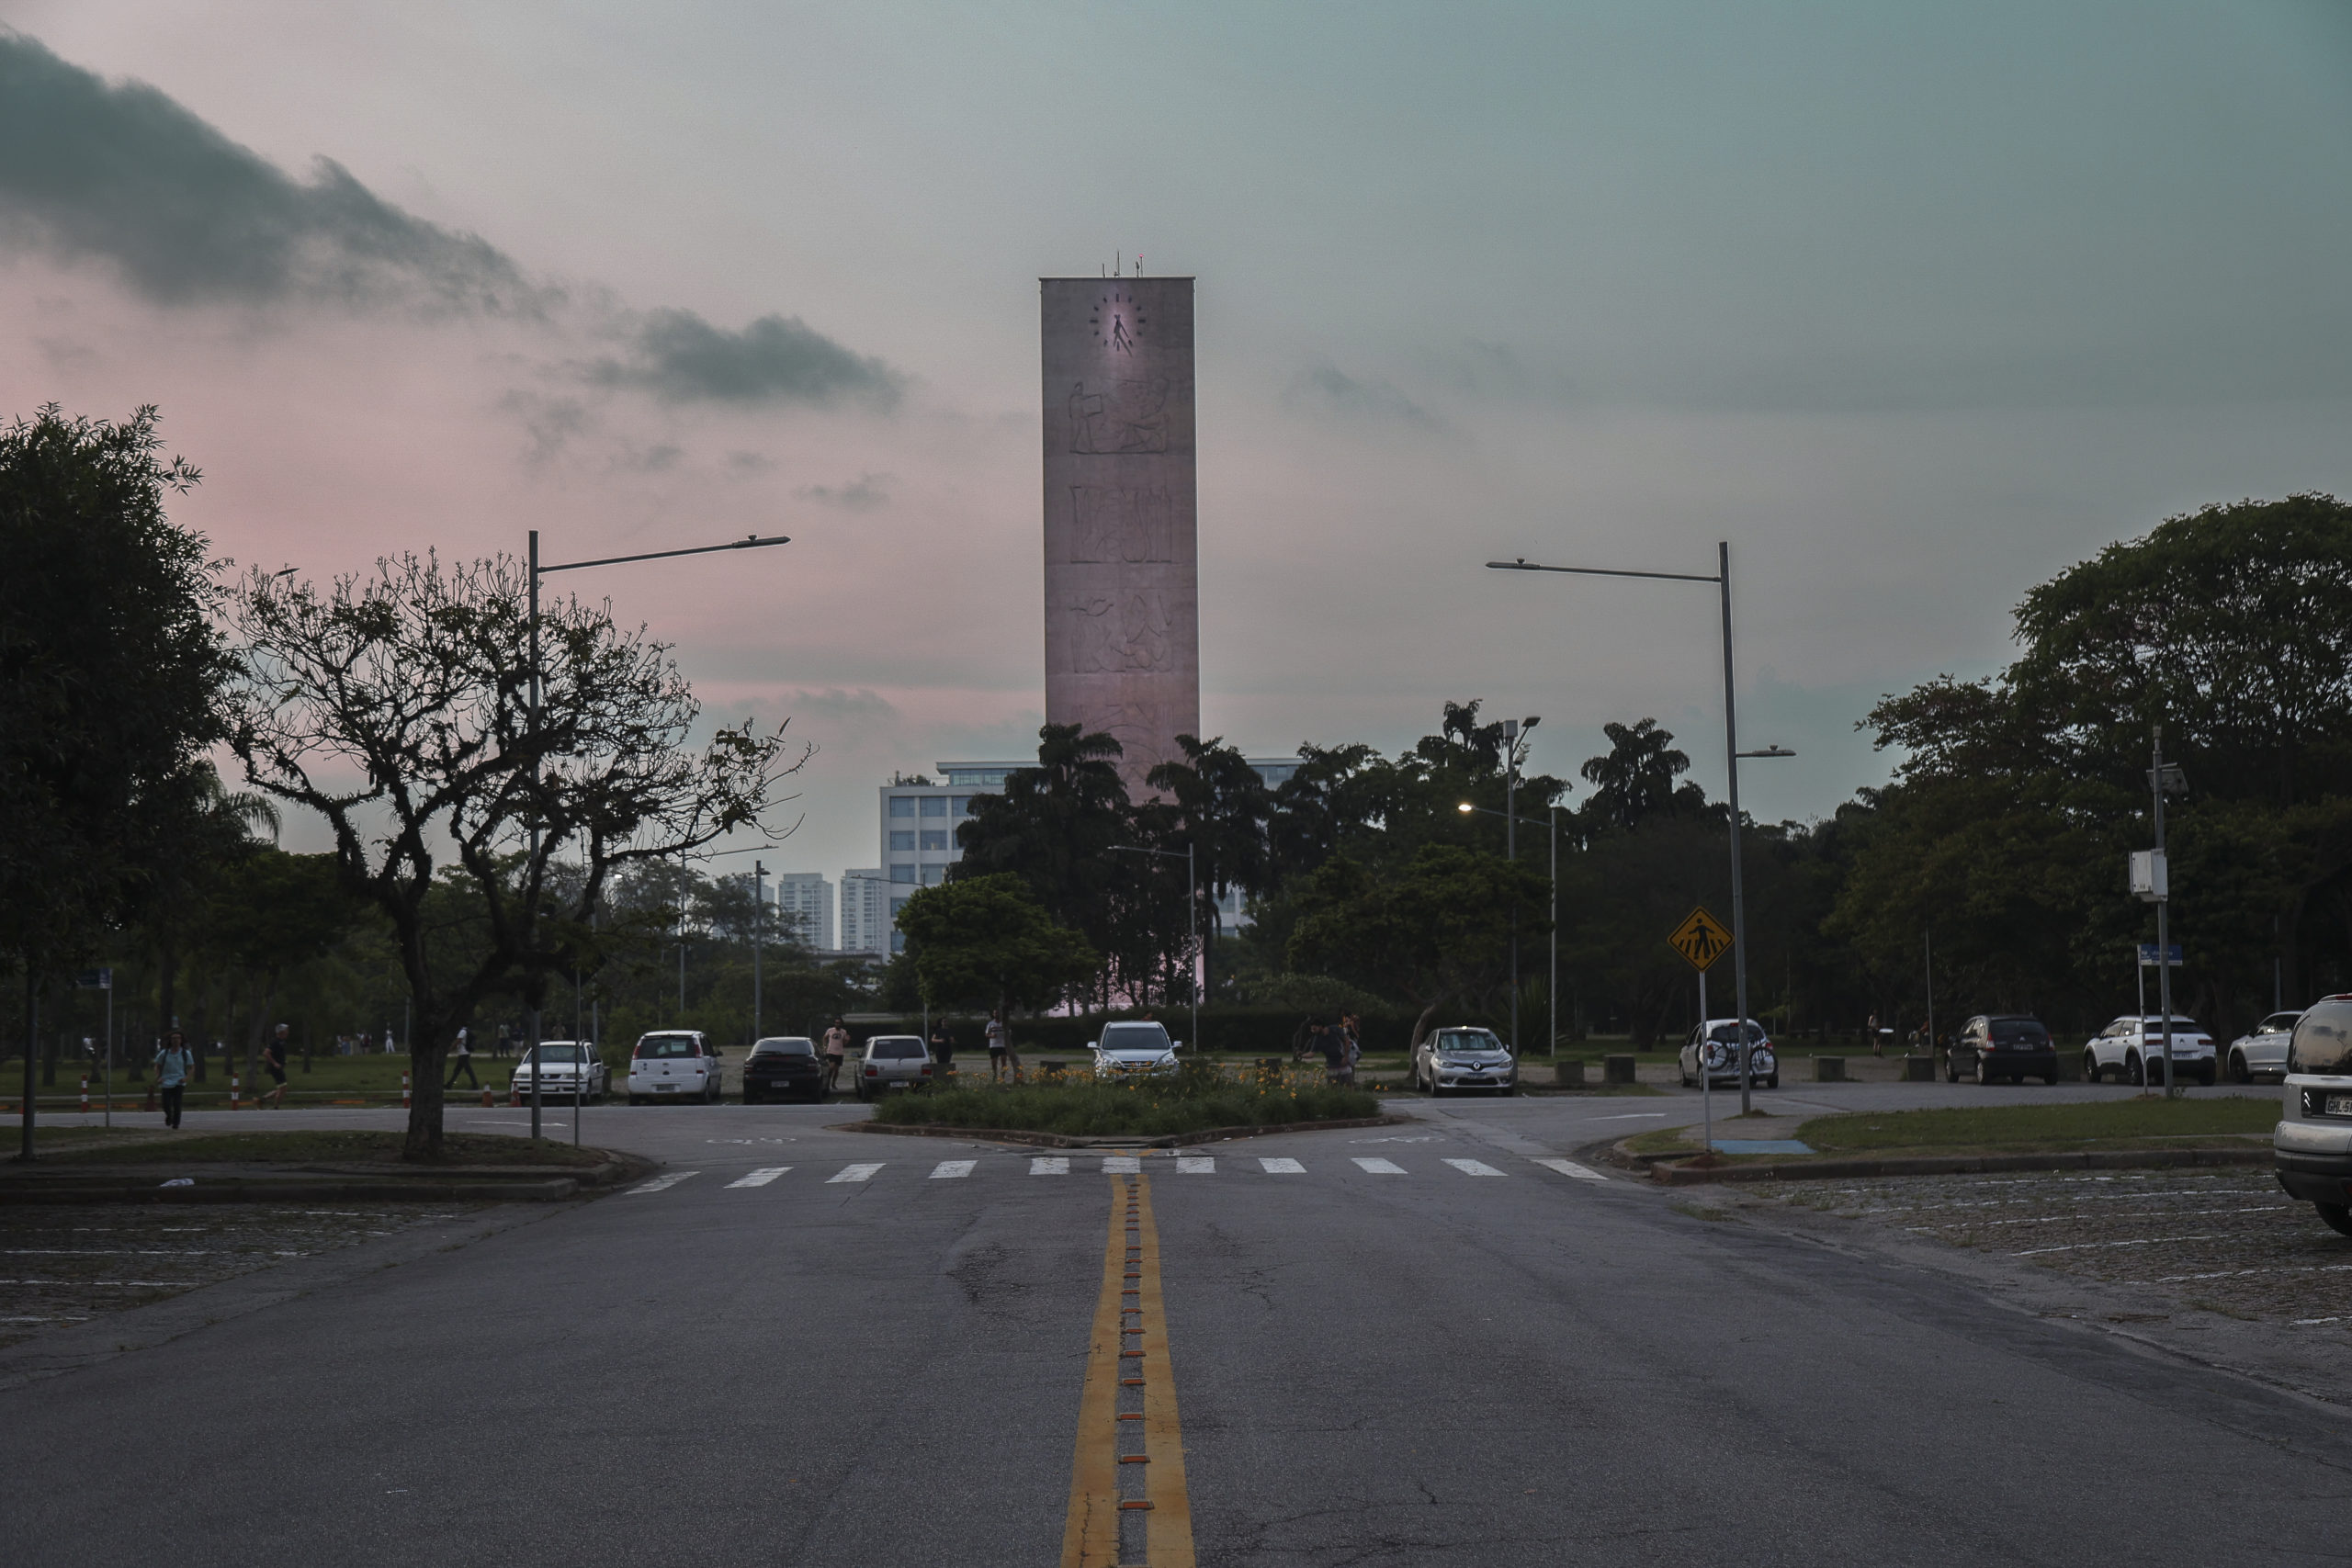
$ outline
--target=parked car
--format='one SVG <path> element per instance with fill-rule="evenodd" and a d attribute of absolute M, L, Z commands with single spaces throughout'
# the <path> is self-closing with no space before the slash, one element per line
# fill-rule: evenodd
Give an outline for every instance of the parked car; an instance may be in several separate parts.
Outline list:
<path fill-rule="evenodd" d="M 2086 1082 L 2103 1082 L 2110 1073 L 2133 1085 L 2163 1081 L 2164 1016 L 2127 1016 L 2117 1019 L 2088 1042 L 2085 1050 L 2084 1077 Z M 2214 1084 L 2217 1074 L 2214 1042 L 2194 1021 L 2173 1014 L 2171 1045 L 2175 1069 L 2181 1077 L 2194 1077 L 2204 1085 Z"/>
<path fill-rule="evenodd" d="M 2303 1014 L 2300 1011 L 2286 1011 L 2270 1014 L 2253 1031 L 2233 1042 L 2228 1054 L 2228 1072 L 2233 1082 L 2249 1083 L 2256 1077 L 2275 1077 L 2283 1080 L 2288 1071 L 2288 1054 L 2294 1026 Z"/>
<path fill-rule="evenodd" d="M 1433 1098 L 1458 1091 L 1492 1091 L 1510 1097 L 1516 1092 L 1515 1062 L 1504 1043 L 1488 1029 L 1470 1027 L 1446 1027 L 1430 1032 L 1416 1048 L 1412 1062 L 1415 1088 Z"/>
<path fill-rule="evenodd" d="M 2021 1084 L 2029 1075 L 2053 1086 L 2058 1080 L 2057 1049 L 2044 1024 L 2029 1015 L 1978 1015 L 1968 1020 L 1945 1051 L 1946 1080 L 1957 1083 L 1963 1075 L 1973 1076 L 1979 1084 L 1990 1084 L 2007 1078 Z"/>
<path fill-rule="evenodd" d="M 633 1051 L 627 1085 L 632 1106 L 652 1100 L 696 1100 L 715 1103 L 721 1097 L 723 1076 L 717 1048 L 708 1044 L 705 1035 L 699 1031 L 652 1032 L 640 1036 Z"/>
<path fill-rule="evenodd" d="M 865 1042 L 855 1087 L 856 1098 L 865 1102 L 894 1089 L 919 1089 L 932 1084 L 936 1069 L 924 1041 L 918 1035 L 876 1035 Z"/>
<path fill-rule="evenodd" d="M 825 1099 L 824 1072 L 814 1041 L 806 1037 L 766 1037 L 756 1042 L 745 1061 L 741 1079 L 744 1104 L 757 1104 L 772 1099 L 796 1099 L 817 1104 Z"/>
<path fill-rule="evenodd" d="M 1702 1069 L 1707 1086 L 1737 1088 L 1740 1082 L 1739 1033 L 1735 1020 L 1710 1020 L 1693 1030 L 1678 1055 L 1682 1087 L 1698 1085 Z M 1778 1088 L 1777 1057 L 1771 1043 L 1761 1026 L 1751 1019 L 1747 1025 L 1749 1050 L 1748 1077 L 1752 1085 L 1771 1089 Z"/>
<path fill-rule="evenodd" d="M 2290 1034 L 2280 1119 L 2274 1132 L 2274 1162 L 2278 1183 L 2293 1198 L 2312 1202 L 2323 1221 L 2337 1232 L 2352 1236 L 2352 993 L 2326 997 L 2300 1016 Z"/>
<path fill-rule="evenodd" d="M 1171 1040 L 1165 1026 L 1156 1021 L 1106 1022 L 1099 1038 L 1092 1043 L 1093 1070 L 1098 1077 L 1119 1079 L 1171 1076 L 1179 1070 L 1176 1052 L 1182 1043 Z"/>
<path fill-rule="evenodd" d="M 609 1070 L 590 1044 L 574 1042 L 542 1042 L 535 1055 L 527 1050 L 510 1077 L 510 1104 L 526 1104 L 531 1097 L 537 1065 L 543 1062 L 547 1077 L 537 1091 L 542 1102 L 572 1100 L 577 1089 L 586 1100 L 602 1103 L 609 1089 Z M 587 1066 L 584 1085 L 578 1081 L 583 1058 Z"/>

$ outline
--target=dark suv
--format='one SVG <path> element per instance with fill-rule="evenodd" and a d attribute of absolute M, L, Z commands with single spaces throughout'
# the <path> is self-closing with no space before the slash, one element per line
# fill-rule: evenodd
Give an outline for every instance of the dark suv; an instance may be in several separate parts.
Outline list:
<path fill-rule="evenodd" d="M 1944 1053 L 1947 1081 L 1958 1082 L 1965 1074 L 1983 1085 L 2007 1078 L 2020 1083 L 2032 1075 L 2053 1086 L 2058 1080 L 2057 1051 L 2045 1025 L 2030 1015 L 1978 1015 L 1969 1020 Z"/>
<path fill-rule="evenodd" d="M 742 1069 L 742 1090 L 744 1104 L 755 1104 L 773 1099 L 799 1099 L 814 1103 L 825 1100 L 824 1075 L 813 1040 L 804 1037 L 766 1037 L 756 1043 Z"/>

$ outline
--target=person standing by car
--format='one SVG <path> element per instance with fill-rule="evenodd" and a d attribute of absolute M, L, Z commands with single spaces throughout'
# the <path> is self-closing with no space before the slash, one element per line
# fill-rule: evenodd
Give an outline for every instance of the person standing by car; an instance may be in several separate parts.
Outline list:
<path fill-rule="evenodd" d="M 823 1034 L 823 1048 L 826 1063 L 825 1089 L 828 1093 L 837 1091 L 837 1081 L 850 1042 L 850 1035 L 842 1018 L 837 1017 Z"/>
<path fill-rule="evenodd" d="M 193 1068 L 193 1055 L 185 1044 L 185 1036 L 175 1029 L 164 1035 L 162 1046 L 155 1055 L 156 1084 L 167 1129 L 175 1129 L 180 1127 L 186 1083 Z"/>
<path fill-rule="evenodd" d="M 1344 1081 L 1351 1085 L 1354 1081 L 1357 1066 L 1363 1054 L 1360 1021 L 1355 1014 L 1341 1014 L 1341 1029 L 1345 1041 L 1344 1069 Z"/>
<path fill-rule="evenodd" d="M 444 1089 L 454 1088 L 459 1074 L 464 1074 L 470 1087 L 479 1088 L 470 1062 L 469 1030 L 461 1026 L 455 1034 L 451 1069 Z"/>
<path fill-rule="evenodd" d="M 991 1012 L 984 1032 L 990 1066 L 991 1082 L 998 1081 L 1005 1072 L 1011 1060 L 1009 1033 L 1001 1010 Z M 1017 1064 L 1012 1064 L 1013 1069 L 1017 1071 Z"/>

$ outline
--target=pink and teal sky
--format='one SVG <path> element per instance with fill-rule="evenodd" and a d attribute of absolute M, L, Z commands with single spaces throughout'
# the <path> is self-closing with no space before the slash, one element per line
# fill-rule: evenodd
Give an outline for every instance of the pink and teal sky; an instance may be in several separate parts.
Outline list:
<path fill-rule="evenodd" d="M 1821 815 L 1886 770 L 1853 726 L 1879 693 L 2004 660 L 2010 608 L 2029 586 L 2105 544 L 2206 502 L 2352 486 L 2352 14 L 2325 0 L 1928 4 L 1154 5 L 498 5 L 0 0 L 0 399 L 116 417 L 150 401 L 206 481 L 178 512 L 241 562 L 345 572 L 389 550 L 516 551 L 535 525 L 558 558 L 789 532 L 783 550 L 600 574 L 592 591 L 670 641 L 714 714 L 782 719 L 817 747 L 772 869 L 876 864 L 874 784 L 946 757 L 1023 755 L 1042 717 L 1035 278 L 1129 262 L 1198 276 L 1204 727 L 1259 753 L 1351 739 L 1405 746 L 1454 697 L 1544 716 L 1535 765 L 1571 774 L 1609 721 L 1654 715 L 1679 734 L 1711 795 L 1723 775 L 1713 603 L 1701 589 L 1499 577 L 1492 556 L 1704 571 L 1719 537 L 1736 555 L 1745 738 L 1802 753 L 1747 773 L 1747 803 L 1766 819 Z"/>

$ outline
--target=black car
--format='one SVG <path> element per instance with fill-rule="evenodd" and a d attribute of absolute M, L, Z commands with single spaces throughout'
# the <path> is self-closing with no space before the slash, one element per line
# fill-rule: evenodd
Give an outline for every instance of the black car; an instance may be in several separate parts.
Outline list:
<path fill-rule="evenodd" d="M 756 1043 L 741 1071 L 743 1103 L 755 1104 L 773 1100 L 799 1100 L 817 1104 L 825 1099 L 824 1074 L 814 1042 L 807 1037 L 765 1037 Z"/>
<path fill-rule="evenodd" d="M 1945 1052 L 1946 1079 L 1955 1082 L 1969 1075 L 1982 1085 L 2007 1079 L 2021 1083 L 2030 1075 L 2052 1086 L 2058 1081 L 2057 1049 L 2044 1024 L 2030 1015 L 1996 1014 L 1971 1017 Z"/>

